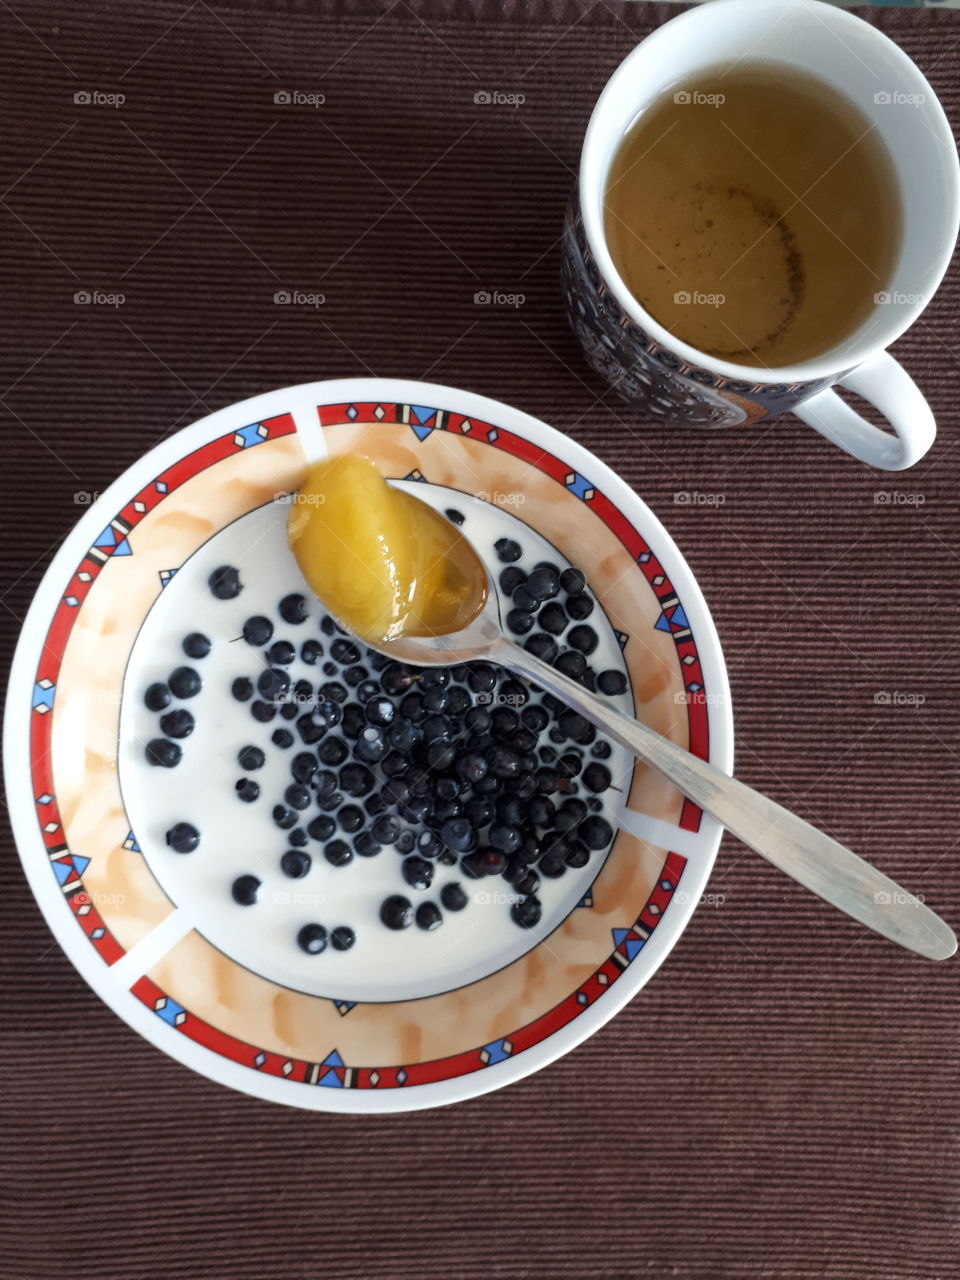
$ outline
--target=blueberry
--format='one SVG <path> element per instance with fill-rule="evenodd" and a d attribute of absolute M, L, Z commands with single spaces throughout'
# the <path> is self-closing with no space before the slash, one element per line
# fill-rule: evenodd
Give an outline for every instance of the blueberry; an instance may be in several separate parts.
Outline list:
<path fill-rule="evenodd" d="M 500 740 L 510 739 L 519 727 L 519 715 L 508 706 L 498 706 L 491 712 L 491 726 L 490 730 L 494 737 Z"/>
<path fill-rule="evenodd" d="M 590 857 L 590 853 L 584 845 L 578 841 L 571 841 L 568 845 L 564 860 L 567 866 L 573 869 L 579 869 L 587 865 Z"/>
<path fill-rule="evenodd" d="M 545 631 L 554 636 L 558 636 L 565 630 L 568 620 L 567 616 L 563 608 L 558 602 L 552 601 L 541 608 L 537 616 L 537 623 Z"/>
<path fill-rule="evenodd" d="M 464 719 L 465 727 L 476 735 L 484 734 L 489 730 L 491 722 L 491 713 L 485 706 L 473 706 L 466 713 Z"/>
<path fill-rule="evenodd" d="M 583 768 L 583 760 L 578 752 L 567 752 L 558 758 L 556 766 L 557 772 L 561 778 L 570 779 L 577 777 Z"/>
<path fill-rule="evenodd" d="M 292 849 L 287 850 L 280 859 L 280 866 L 283 873 L 290 878 L 298 879 L 307 875 L 312 865 L 312 860 L 309 854 L 302 849 Z"/>
<path fill-rule="evenodd" d="M 571 619 L 581 622 L 592 614 L 594 607 L 594 599 L 587 593 L 567 598 L 566 605 L 566 611 Z"/>
<path fill-rule="evenodd" d="M 297 821 L 296 813 L 283 805 L 277 804 L 272 811 L 272 817 L 275 824 L 282 829 L 289 829 L 295 826 Z"/>
<path fill-rule="evenodd" d="M 319 771 L 314 778 L 312 784 L 318 797 L 321 798 L 329 796 L 338 790 L 338 775 L 328 769 Z M 303 781 L 303 779 L 298 779 L 298 781 Z"/>
<path fill-rule="evenodd" d="M 523 648 L 546 663 L 554 663 L 559 653 L 559 647 L 553 637 L 544 632 L 536 632 L 524 642 Z"/>
<path fill-rule="evenodd" d="M 596 761 L 591 761 L 583 771 L 583 781 L 587 788 L 594 793 L 601 793 L 610 787 L 612 779 L 610 770 L 607 766 Z"/>
<path fill-rule="evenodd" d="M 410 852 L 414 848 L 415 842 L 415 835 L 411 830 L 405 829 L 400 833 L 395 842 L 395 846 L 398 853 L 403 854 Z"/>
<path fill-rule="evenodd" d="M 287 805 L 295 810 L 302 811 L 309 807 L 311 800 L 311 796 L 307 787 L 300 783 L 292 783 L 285 789 L 284 800 Z"/>
<path fill-rule="evenodd" d="M 233 697 L 240 702 L 244 702 L 249 701 L 253 694 L 253 683 L 246 677 L 241 676 L 236 678 L 232 683 L 231 690 Z"/>
<path fill-rule="evenodd" d="M 366 723 L 362 708 L 357 703 L 348 703 L 342 707 L 342 731 L 344 735 L 352 740 L 357 739 L 365 727 Z"/>
<path fill-rule="evenodd" d="M 373 788 L 376 782 L 374 774 L 362 763 L 350 762 L 342 766 L 339 775 L 339 785 L 346 794 L 357 797 L 367 795 Z"/>
<path fill-rule="evenodd" d="M 299 624 L 305 621 L 308 615 L 307 601 L 303 595 L 298 593 L 290 593 L 279 602 L 279 612 L 284 621 L 293 625 Z"/>
<path fill-rule="evenodd" d="M 251 803 L 257 800 L 260 794 L 260 786 L 256 781 L 246 778 L 241 778 L 236 782 L 235 789 L 239 799 L 246 803 Z"/>
<path fill-rule="evenodd" d="M 171 691 L 177 698 L 184 699 L 195 696 L 200 690 L 202 682 L 199 675 L 194 669 L 184 666 L 176 669 L 169 678 L 168 683 Z"/>
<path fill-rule="evenodd" d="M 555 814 L 555 808 L 552 802 L 545 796 L 538 794 L 531 798 L 528 805 L 527 814 L 529 822 L 536 826 L 547 826 L 553 821 Z"/>
<path fill-rule="evenodd" d="M 170 738 L 181 739 L 187 737 L 192 733 L 194 726 L 194 718 L 190 712 L 184 708 L 177 708 L 167 712 L 160 717 L 159 724 L 161 731 Z"/>
<path fill-rule="evenodd" d="M 431 715 L 444 712 L 449 702 L 449 695 L 447 689 L 440 687 L 432 687 L 425 690 L 423 697 L 423 705 L 426 712 Z"/>
<path fill-rule="evenodd" d="M 350 845 L 342 839 L 335 839 L 326 844 L 324 848 L 324 858 L 333 866 L 343 866 L 352 861 L 353 853 Z"/>
<path fill-rule="evenodd" d="M 371 725 L 364 729 L 360 734 L 356 744 L 355 751 L 358 759 L 366 763 L 375 763 L 381 760 L 386 753 L 386 745 L 381 730 L 377 727 Z"/>
<path fill-rule="evenodd" d="M 415 723 L 422 720 L 426 715 L 422 695 L 417 691 L 409 691 L 401 700 L 399 706 L 400 715 Z"/>
<path fill-rule="evenodd" d="M 592 815 L 586 819 L 579 829 L 578 834 L 589 850 L 599 850 L 605 848 L 613 838 L 613 830 L 610 824 L 602 817 Z"/>
<path fill-rule="evenodd" d="M 265 754 L 260 747 L 249 745 L 244 747 L 238 752 L 237 759 L 242 768 L 247 771 L 252 771 L 261 768 L 265 762 Z"/>
<path fill-rule="evenodd" d="M 302 661 L 313 666 L 324 653 L 324 648 L 321 642 L 311 637 L 302 643 L 300 654 Z"/>
<path fill-rule="evenodd" d="M 504 537 L 499 539 L 495 542 L 494 547 L 499 560 L 503 563 L 508 564 L 515 562 L 522 557 L 522 549 L 519 543 L 512 539 Z"/>
<path fill-rule="evenodd" d="M 363 811 L 358 805 L 346 804 L 337 812 L 337 819 L 342 830 L 348 834 L 353 834 L 361 830 L 365 823 L 365 816 Z"/>
<path fill-rule="evenodd" d="M 456 760 L 456 753 L 453 744 L 446 740 L 439 740 L 430 743 L 427 752 L 427 765 L 431 772 L 447 771 L 453 768 Z"/>
<path fill-rule="evenodd" d="M 566 833 L 571 831 L 581 823 L 587 816 L 587 808 L 584 802 L 578 798 L 573 797 L 564 801 L 560 806 L 556 819 L 556 830 Z"/>
<path fill-rule="evenodd" d="M 425 690 L 435 688 L 446 688 L 450 683 L 450 678 L 448 670 L 442 667 L 432 667 L 423 671 L 420 676 L 420 687 Z"/>
<path fill-rule="evenodd" d="M 179 762 L 182 755 L 181 748 L 175 743 L 163 738 L 157 738 L 148 742 L 145 749 L 146 758 L 152 765 L 167 768 L 174 768 Z"/>
<path fill-rule="evenodd" d="M 597 759 L 609 759 L 612 753 L 612 748 L 610 743 L 604 739 L 600 739 L 594 743 L 591 749 L 591 755 Z"/>
<path fill-rule="evenodd" d="M 462 784 L 458 779 L 448 775 L 443 775 L 436 778 L 434 784 L 434 793 L 440 800 L 454 800 L 462 793 Z"/>
<path fill-rule="evenodd" d="M 556 660 L 554 664 L 557 670 L 572 679 L 579 680 L 587 669 L 586 657 L 579 651 L 571 649 L 562 652 Z"/>
<path fill-rule="evenodd" d="M 539 900 L 535 896 L 529 895 L 511 905 L 511 917 L 517 925 L 523 928 L 532 928 L 540 921 L 542 910 Z"/>
<path fill-rule="evenodd" d="M 273 624 L 267 617 L 260 615 L 254 615 L 245 620 L 242 629 L 242 634 L 245 641 L 252 646 L 262 646 L 270 640 L 273 634 Z"/>
<path fill-rule="evenodd" d="M 382 844 L 395 844 L 401 833 L 401 826 L 396 816 L 385 814 L 376 819 L 372 825 L 371 831 L 376 840 Z"/>
<path fill-rule="evenodd" d="M 267 658 L 270 663 L 279 666 L 284 666 L 292 663 L 296 654 L 294 646 L 288 640 L 278 640 L 271 645 L 267 652 Z"/>
<path fill-rule="evenodd" d="M 534 733 L 539 733 L 549 724 L 549 716 L 542 706 L 536 705 L 527 705 L 520 712 L 521 723 L 530 731 Z"/>
<path fill-rule="evenodd" d="M 349 694 L 347 687 L 342 683 L 338 681 L 329 681 L 318 688 L 318 699 L 321 701 L 330 701 L 337 704 L 341 704 L 347 701 Z"/>
<path fill-rule="evenodd" d="M 413 921 L 413 909 L 409 900 L 401 895 L 392 895 L 383 901 L 380 908 L 380 918 L 384 925 L 393 930 L 400 930 L 409 927 Z"/>
<path fill-rule="evenodd" d="M 185 854 L 194 851 L 199 844 L 200 834 L 196 827 L 186 822 L 177 822 L 167 831 L 165 837 L 167 845 L 177 853 Z"/>
<path fill-rule="evenodd" d="M 517 893 L 526 897 L 535 895 L 540 886 L 540 878 L 529 867 L 525 867 L 521 873 L 514 880 L 514 888 Z"/>
<path fill-rule="evenodd" d="M 310 752 L 300 752 L 293 757 L 291 764 L 291 774 L 297 782 L 309 784 L 316 774 L 318 766 L 315 756 Z"/>
<path fill-rule="evenodd" d="M 468 685 L 474 693 L 490 692 L 495 688 L 497 681 L 497 669 L 488 663 L 479 662 L 471 664 L 468 676 Z"/>
<path fill-rule="evenodd" d="M 330 652 L 334 660 L 344 665 L 352 665 L 360 662 L 361 658 L 360 650 L 353 641 L 343 638 L 337 638 L 332 643 Z"/>
<path fill-rule="evenodd" d="M 475 827 L 481 828 L 489 824 L 494 816 L 494 809 L 491 801 L 483 797 L 476 797 L 468 801 L 464 809 L 465 815 Z"/>
<path fill-rule="evenodd" d="M 422 732 L 419 727 L 408 721 L 400 721 L 390 726 L 385 739 L 392 750 L 402 753 L 406 753 L 412 750 L 422 739 Z"/>
<path fill-rule="evenodd" d="M 355 933 L 353 929 L 345 925 L 341 925 L 334 928 L 330 936 L 330 940 L 334 949 L 340 951 L 346 951 L 352 948 L 355 942 Z"/>
<path fill-rule="evenodd" d="M 305 830 L 299 827 L 289 831 L 288 840 L 292 847 L 302 848 L 308 844 L 309 838 Z"/>
<path fill-rule="evenodd" d="M 257 682 L 257 689 L 263 699 L 276 702 L 283 698 L 289 689 L 290 683 L 290 675 L 285 671 L 279 668 L 269 667 L 260 673 Z"/>
<path fill-rule="evenodd" d="M 369 699 L 364 705 L 364 713 L 368 723 L 375 726 L 384 727 L 391 725 L 395 718 L 396 710 L 392 701 L 388 698 L 380 696 Z"/>
<path fill-rule="evenodd" d="M 183 652 L 189 657 L 196 659 L 201 659 L 208 655 L 212 646 L 210 639 L 202 633 L 196 632 L 187 634 L 182 643 Z"/>
<path fill-rule="evenodd" d="M 465 520 L 464 514 L 455 508 L 446 508 L 445 513 L 446 517 L 453 523 L 458 526 L 462 526 Z"/>
<path fill-rule="evenodd" d="M 539 602 L 528 589 L 524 583 L 515 589 L 513 596 L 513 602 L 514 608 L 519 609 L 525 612 L 534 612 L 538 609 Z"/>
<path fill-rule="evenodd" d="M 375 856 L 381 852 L 382 846 L 375 838 L 370 830 L 359 831 L 354 842 L 354 848 L 357 855 L 364 857 L 371 857 Z"/>
<path fill-rule="evenodd" d="M 583 742 L 588 735 L 588 731 L 590 727 L 589 722 L 577 712 L 571 709 L 566 709 L 559 717 L 559 727 L 566 736 L 577 742 Z"/>
<path fill-rule="evenodd" d="M 555 770 L 547 768 L 539 768 L 536 775 L 537 789 L 542 795 L 551 795 L 557 791 L 559 779 Z"/>
<path fill-rule="evenodd" d="M 416 909 L 415 918 L 417 926 L 424 931 L 432 931 L 438 928 L 443 922 L 442 914 L 438 907 L 431 901 L 427 901 L 420 904 Z"/>
<path fill-rule="evenodd" d="M 208 585 L 215 598 L 222 600 L 228 600 L 236 598 L 243 589 L 238 570 L 232 566 L 222 565 L 213 571 L 208 578 Z"/>
<path fill-rule="evenodd" d="M 256 720 L 261 723 L 267 723 L 275 718 L 277 710 L 276 705 L 271 702 L 266 702 L 259 700 L 255 700 L 251 705 L 251 713 Z"/>
<path fill-rule="evenodd" d="M 442 845 L 437 835 L 433 831 L 425 830 L 420 832 L 416 839 L 416 848 L 418 853 L 423 857 L 432 858 L 438 857 L 442 850 Z"/>
<path fill-rule="evenodd" d="M 320 628 L 323 633 L 329 636 L 333 636 L 338 628 L 333 618 L 328 615 L 324 615 L 321 619 L 320 624 Z"/>
<path fill-rule="evenodd" d="M 339 765 L 347 758 L 348 752 L 346 744 L 338 737 L 326 737 L 317 750 L 318 757 L 323 764 L 330 765 Z"/>
<path fill-rule="evenodd" d="M 366 668 L 360 665 L 350 667 L 344 671 L 343 676 L 344 682 L 350 687 L 356 689 L 365 683 L 370 684 L 373 688 L 374 692 L 379 692 L 379 685 L 375 682 L 368 680 L 368 673 Z M 372 692 L 368 696 L 375 696 Z M 367 697 L 362 700 L 366 701 Z"/>
<path fill-rule="evenodd" d="M 563 845 L 562 851 L 558 849 L 554 849 L 540 858 L 538 865 L 539 873 L 546 878 L 555 879 L 563 876 L 566 869 L 564 858 L 567 845 Z"/>
<path fill-rule="evenodd" d="M 527 580 L 527 575 L 515 565 L 511 565 L 501 571 L 499 578 L 499 586 L 505 595 L 512 596 L 517 589 L 525 584 Z"/>
<path fill-rule="evenodd" d="M 489 759 L 490 773 L 497 779 L 512 779 L 517 777 L 521 771 L 522 763 L 520 755 L 506 746 L 496 745 L 489 752 Z"/>
<path fill-rule="evenodd" d="M 375 791 L 366 798 L 364 802 L 364 808 L 367 814 L 372 817 L 376 817 L 385 812 L 388 806 L 382 794 Z"/>
<path fill-rule="evenodd" d="M 534 626 L 534 617 L 532 613 L 518 608 L 513 608 L 506 614 L 506 625 L 515 635 L 526 635 Z"/>
<path fill-rule="evenodd" d="M 414 795 L 401 807 L 401 811 L 408 821 L 414 824 L 424 822 L 430 812 L 430 801 L 425 797 Z"/>
<path fill-rule="evenodd" d="M 507 856 L 500 851 L 489 848 L 479 850 L 474 856 L 478 859 L 483 875 L 489 876 L 502 875 L 507 865 Z"/>
<path fill-rule="evenodd" d="M 614 696 L 624 693 L 627 688 L 627 680 L 625 675 L 622 671 L 614 669 L 602 671 L 597 678 L 597 685 L 601 692 L 609 696 Z"/>
<path fill-rule="evenodd" d="M 256 902 L 261 882 L 254 874 L 244 874 L 234 880 L 231 887 L 231 894 L 234 901 L 240 905 L 249 906 Z"/>
<path fill-rule="evenodd" d="M 514 853 L 520 846 L 522 841 L 520 829 L 516 826 L 504 823 L 495 823 L 489 828 L 488 839 L 490 844 L 495 850 L 508 855 Z"/>
<path fill-rule="evenodd" d="M 276 728 L 271 735 L 271 741 L 277 746 L 284 749 L 291 747 L 294 743 L 294 738 L 291 732 L 284 728 Z"/>
<path fill-rule="evenodd" d="M 171 700 L 171 695 L 168 685 L 164 682 L 154 682 L 147 689 L 144 695 L 144 704 L 151 711 L 158 712 L 168 706 Z"/>
<path fill-rule="evenodd" d="M 327 929 L 319 923 L 307 923 L 301 927 L 297 934 L 297 944 L 306 954 L 315 955 L 322 953 L 327 948 Z"/>
<path fill-rule="evenodd" d="M 439 832 L 440 838 L 446 847 L 457 854 L 466 854 L 471 852 L 477 847 L 478 841 L 477 832 L 469 820 L 464 817 L 450 819 L 443 823 Z"/>
<path fill-rule="evenodd" d="M 336 821 L 330 814 L 322 813 L 312 819 L 307 827 L 307 832 L 310 838 L 319 842 L 324 843 L 332 838 L 336 830 Z"/>
<path fill-rule="evenodd" d="M 405 858 L 401 866 L 401 870 L 405 880 L 412 888 L 421 890 L 429 888 L 433 878 L 434 872 L 433 864 L 422 857 L 416 855 L 412 855 Z"/>
<path fill-rule="evenodd" d="M 449 718 L 441 713 L 427 716 L 423 721 L 422 726 L 424 737 L 428 742 L 449 738 L 451 730 L 451 724 Z"/>
<path fill-rule="evenodd" d="M 559 574 L 554 566 L 544 565 L 538 565 L 528 576 L 526 584 L 528 590 L 535 600 L 542 601 L 553 598 L 558 594 L 560 587 Z"/>
<path fill-rule="evenodd" d="M 568 567 L 560 575 L 560 586 L 569 596 L 576 596 L 582 594 L 585 589 L 586 583 L 584 574 L 576 568 Z"/>
<path fill-rule="evenodd" d="M 409 688 L 415 677 L 407 668 L 398 664 L 393 663 L 385 667 L 380 677 L 380 686 L 386 694 L 394 695 L 403 692 Z"/>
<path fill-rule="evenodd" d="M 444 885 L 440 893 L 441 904 L 448 910 L 453 911 L 461 911 L 468 905 L 469 897 L 458 882 L 453 881 Z"/>

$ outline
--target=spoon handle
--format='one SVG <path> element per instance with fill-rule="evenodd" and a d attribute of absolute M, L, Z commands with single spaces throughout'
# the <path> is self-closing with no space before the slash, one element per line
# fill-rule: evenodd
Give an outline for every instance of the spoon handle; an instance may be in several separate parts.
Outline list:
<path fill-rule="evenodd" d="M 899 945 L 931 959 L 946 959 L 957 950 L 957 939 L 947 924 L 915 897 L 843 845 L 784 808 L 636 721 L 601 703 L 584 688 L 505 638 L 493 655 L 496 660 L 557 696 L 614 740 L 673 782 L 683 794 L 719 821 L 742 842 L 822 899 Z"/>

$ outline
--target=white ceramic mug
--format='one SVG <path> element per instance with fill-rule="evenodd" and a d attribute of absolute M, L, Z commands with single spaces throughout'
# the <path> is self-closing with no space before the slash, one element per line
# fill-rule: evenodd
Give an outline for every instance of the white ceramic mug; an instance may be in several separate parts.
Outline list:
<path fill-rule="evenodd" d="M 912 61 L 888 38 L 856 16 L 816 0 L 712 0 L 667 22 L 631 52 L 611 77 L 597 103 L 586 132 L 577 188 L 567 211 L 562 269 L 568 313 L 589 362 L 629 401 L 657 420 L 705 426 L 726 426 L 772 418 L 789 409 L 836 445 L 863 461 L 888 471 L 908 468 L 930 449 L 937 431 L 931 409 L 910 377 L 885 349 L 917 319 L 943 277 L 956 241 L 960 214 L 960 166 L 949 123 L 931 87 Z M 666 90 L 678 91 L 702 69 L 734 64 L 748 58 L 807 72 L 839 90 L 873 122 L 894 163 L 902 197 L 902 240 L 892 277 L 866 320 L 844 340 L 816 358 L 782 368 L 751 368 L 716 359 L 675 338 L 640 305 L 615 269 L 604 235 L 603 203 L 609 169 L 626 132 L 641 110 Z M 872 403 L 889 423 L 892 433 L 875 428 L 829 388 L 837 383 Z"/>

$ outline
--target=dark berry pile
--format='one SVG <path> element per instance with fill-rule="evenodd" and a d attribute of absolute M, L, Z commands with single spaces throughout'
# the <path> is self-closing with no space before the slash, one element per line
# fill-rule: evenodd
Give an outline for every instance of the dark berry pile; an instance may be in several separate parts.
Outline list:
<path fill-rule="evenodd" d="M 241 638 L 259 661 L 230 687 L 258 726 L 271 726 L 269 740 L 289 761 L 289 781 L 279 795 L 263 795 L 256 775 L 266 762 L 264 746 L 245 744 L 237 753 L 236 797 L 240 803 L 267 802 L 278 833 L 277 863 L 284 876 L 302 880 L 318 857 L 334 868 L 392 851 L 400 863 L 383 877 L 383 889 L 403 888 L 384 897 L 378 914 L 386 928 L 434 930 L 470 901 L 461 881 L 499 875 L 511 886 L 511 917 L 521 928 L 533 928 L 541 919 L 540 884 L 586 866 L 614 837 L 598 797 L 611 787 L 610 746 L 589 722 L 556 699 L 487 662 L 419 669 L 392 661 L 351 638 L 313 601 L 295 593 L 280 599 L 274 616 L 252 615 L 243 622 Z M 596 671 L 588 662 L 600 639 L 589 620 L 596 604 L 580 571 L 542 562 L 526 573 L 517 566 L 523 550 L 513 539 L 499 539 L 493 550 L 504 566 L 499 578 L 507 627 L 526 648 L 591 690 L 612 697 L 627 689 L 621 670 Z M 189 734 L 194 722 L 185 707 L 167 710 L 173 699 L 188 699 L 200 690 L 200 677 L 191 668 L 178 668 L 165 684 L 151 685 L 144 698 L 166 735 L 147 744 L 148 760 L 172 767 L 181 755 L 175 739 Z M 352 947 L 356 938 L 350 926 L 314 923 L 302 926 L 296 940 L 307 954 Z M 243 589 L 238 570 L 222 565 L 208 579 L 214 597 L 233 600 Z M 201 833 L 180 821 L 167 831 L 167 844 L 177 853 L 193 852 Z M 235 878 L 230 892 L 239 905 L 257 903 L 261 879 L 249 872 Z M 194 632 L 183 641 L 184 651 L 198 660 L 210 651 L 210 641 Z"/>

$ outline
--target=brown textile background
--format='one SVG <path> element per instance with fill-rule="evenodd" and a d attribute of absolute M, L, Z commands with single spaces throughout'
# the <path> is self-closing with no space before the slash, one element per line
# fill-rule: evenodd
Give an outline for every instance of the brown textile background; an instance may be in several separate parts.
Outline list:
<path fill-rule="evenodd" d="M 0 502 L 5 636 L 11 641 L 53 549 L 81 512 L 74 495 L 97 492 L 174 427 L 266 388 L 365 371 L 445 382 L 504 399 L 562 428 L 620 471 L 667 524 L 699 578 L 721 633 L 733 681 L 739 775 L 847 841 L 959 924 L 957 695 L 958 281 L 956 271 L 897 352 L 934 404 L 941 435 L 930 457 L 901 477 L 870 472 L 793 420 L 723 435 L 647 427 L 617 405 L 580 360 L 559 306 L 557 234 L 584 126 L 602 83 L 636 40 L 677 10 L 658 5 L 396 1 L 323 10 L 311 3 L 14 3 L 0 6 L 2 330 L 3 492 Z M 701 909 L 660 975 L 617 1019 L 561 1062 L 514 1087 L 450 1109 L 406 1117 L 338 1118 L 299 1113 L 231 1093 L 175 1064 L 123 1026 L 78 977 L 40 920 L 5 831 L 2 915 L 2 1280 L 335 1280 L 612 1279 L 949 1280 L 958 1270 L 958 964 L 919 961 L 860 930 L 728 840 L 710 887 L 724 903 Z M 927 73 L 955 123 L 960 117 L 960 14 L 886 9 L 867 17 L 896 38 Z M 274 306 L 277 288 L 324 292 L 323 308 Z M 524 293 L 518 309 L 475 306 L 479 289 Z M 123 291 L 124 306 L 73 304 L 75 290 Z M 323 107 L 274 105 L 276 90 L 326 94 Z M 524 93 L 522 108 L 474 104 L 475 91 Z M 122 107 L 74 104 L 76 91 L 126 94 Z M 878 692 L 923 696 L 922 706 L 876 703 Z M 690 491 L 723 496 L 722 507 L 674 501 Z"/>

